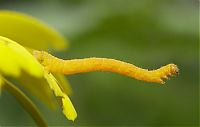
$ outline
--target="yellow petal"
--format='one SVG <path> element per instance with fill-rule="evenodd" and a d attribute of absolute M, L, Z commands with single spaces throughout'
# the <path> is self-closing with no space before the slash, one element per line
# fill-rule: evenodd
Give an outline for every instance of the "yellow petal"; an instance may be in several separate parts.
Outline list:
<path fill-rule="evenodd" d="M 60 74 L 53 74 L 57 81 L 58 81 L 58 85 L 60 86 L 61 90 L 69 96 L 72 95 L 73 92 L 72 91 L 71 85 L 69 83 L 67 79 L 64 75 Z"/>
<path fill-rule="evenodd" d="M 4 36 L 16 41 L 22 45 L 28 47 L 40 50 L 44 50 L 48 48 L 54 48 L 60 50 L 66 48 L 67 43 L 63 36 L 61 35 L 56 31 L 55 30 L 44 23 L 32 17 L 18 12 L 1 10 L 0 13 L 0 35 L 3 36 Z"/>
<path fill-rule="evenodd" d="M 15 62 L 17 58 L 16 54 L 7 46 L 3 43 L 2 42 L 1 38 L 0 41 L 0 60 L 1 58 L 0 67 L 0 72 L 5 75 L 8 75 L 15 76 L 15 77 L 20 75 L 20 67 L 17 62 Z"/>
<path fill-rule="evenodd" d="M 63 103 L 62 109 L 63 107 L 63 112 L 68 119 L 74 121 L 76 119 L 77 115 L 77 114 L 74 108 L 73 109 L 73 105 L 68 96 L 64 94 L 62 100 L 62 105 Z"/>
<path fill-rule="evenodd" d="M 49 84 L 51 88 L 54 92 L 54 93 L 57 97 L 61 97 L 62 103 L 63 114 L 70 120 L 74 121 L 76 119 L 77 115 L 76 111 L 71 101 L 67 95 L 63 92 L 57 83 L 56 79 L 55 78 L 52 74 L 48 74 L 48 72 L 45 72 L 45 77 L 49 83 Z"/>
<path fill-rule="evenodd" d="M 0 36 L 0 60 L 1 58 L 0 67 L 0 71 L 1 71 L 7 75 L 9 75 L 18 76 L 20 73 L 20 69 L 22 69 L 30 74 L 30 75 L 38 77 L 42 77 L 43 75 L 43 69 L 42 67 L 32 55 L 23 47 L 17 43 L 7 38 Z"/>
<path fill-rule="evenodd" d="M 57 106 L 55 102 L 56 102 L 52 95 L 52 92 L 49 86 L 47 81 L 44 78 L 44 72 L 43 68 L 38 62 L 25 48 L 13 41 L 4 37 L 0 37 L 0 60 L 1 58 L 0 67 L 0 72 L 4 75 L 11 77 L 9 78 L 16 77 L 12 80 L 18 80 L 14 82 L 21 84 L 28 92 L 26 93 L 30 93 L 40 99 L 43 103 L 47 104 L 50 108 L 55 109 L 56 105 Z"/>

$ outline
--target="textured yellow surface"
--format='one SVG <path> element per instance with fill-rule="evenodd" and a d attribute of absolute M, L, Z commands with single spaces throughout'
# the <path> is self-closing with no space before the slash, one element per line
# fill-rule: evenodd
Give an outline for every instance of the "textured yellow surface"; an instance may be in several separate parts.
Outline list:
<path fill-rule="evenodd" d="M 164 82 L 161 78 L 168 79 L 167 75 L 168 76 L 174 75 L 178 74 L 179 70 L 177 66 L 174 64 L 169 64 L 160 68 L 156 70 L 150 70 L 140 68 L 132 64 L 113 59 L 103 58 L 87 58 L 83 59 L 65 60 L 59 59 L 45 52 L 41 51 L 36 51 L 35 50 L 34 55 L 41 63 L 45 68 L 47 71 L 52 72 L 65 74 L 69 75 L 72 74 L 88 72 L 97 71 L 107 71 L 117 73 L 131 77 L 136 79 L 145 81 L 150 82 L 152 82 L 164 84 Z"/>

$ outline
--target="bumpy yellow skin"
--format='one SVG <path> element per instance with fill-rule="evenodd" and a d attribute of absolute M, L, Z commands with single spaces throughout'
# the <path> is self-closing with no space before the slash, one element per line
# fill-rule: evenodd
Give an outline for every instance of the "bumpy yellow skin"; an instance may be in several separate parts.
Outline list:
<path fill-rule="evenodd" d="M 141 80 L 148 82 L 152 82 L 164 84 L 165 82 L 161 79 L 163 78 L 168 79 L 168 76 L 174 75 L 178 74 L 179 70 L 177 66 L 174 64 L 169 64 L 160 68 L 156 70 L 150 70 L 140 68 L 132 64 L 113 59 L 103 58 L 87 58 L 83 59 L 63 60 L 55 57 L 43 51 L 34 51 L 34 55 L 40 63 L 44 66 L 47 71 L 55 73 L 60 73 L 68 75 L 73 74 L 89 72 L 98 71 L 107 71 L 116 73 L 128 76 L 136 79 Z"/>

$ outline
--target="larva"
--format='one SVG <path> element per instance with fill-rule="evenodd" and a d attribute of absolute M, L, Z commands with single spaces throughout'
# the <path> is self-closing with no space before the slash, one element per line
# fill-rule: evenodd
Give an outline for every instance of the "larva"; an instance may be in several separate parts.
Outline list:
<path fill-rule="evenodd" d="M 113 59 L 103 58 L 87 58 L 83 59 L 63 60 L 55 57 L 43 51 L 34 51 L 34 55 L 39 62 L 44 66 L 47 71 L 55 73 L 60 73 L 68 75 L 80 73 L 90 72 L 97 71 L 107 71 L 116 73 L 128 76 L 136 79 L 141 80 L 148 82 L 152 82 L 164 84 L 165 82 L 161 79 L 168 79 L 168 76 L 177 75 L 179 71 L 178 67 L 174 64 L 169 64 L 160 68 L 156 70 L 150 70 L 140 68 L 132 64 Z"/>

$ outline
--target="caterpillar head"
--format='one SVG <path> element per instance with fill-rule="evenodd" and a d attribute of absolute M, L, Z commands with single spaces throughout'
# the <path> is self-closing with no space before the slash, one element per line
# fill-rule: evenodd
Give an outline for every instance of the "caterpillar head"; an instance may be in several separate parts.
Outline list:
<path fill-rule="evenodd" d="M 43 63 L 44 59 L 44 53 L 45 52 L 41 51 L 34 50 L 33 52 L 33 56 L 41 63 Z"/>
<path fill-rule="evenodd" d="M 49 62 L 48 60 L 51 58 L 51 55 L 44 51 L 39 51 L 35 50 L 34 52 L 33 50 L 33 55 L 43 66 L 47 66 Z"/>

